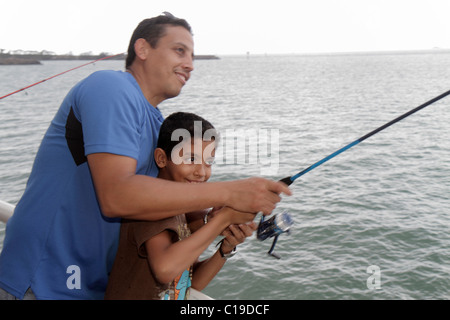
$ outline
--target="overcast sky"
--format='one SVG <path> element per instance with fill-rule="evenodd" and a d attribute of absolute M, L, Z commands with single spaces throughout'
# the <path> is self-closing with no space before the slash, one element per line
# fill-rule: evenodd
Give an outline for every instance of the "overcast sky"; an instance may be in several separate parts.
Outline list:
<path fill-rule="evenodd" d="M 129 0 L 125 1 L 103 0 L 78 0 L 74 1 L 58 0 L 0 0 L 0 48 L 7 50 L 47 50 L 62 54 L 70 51 L 76 54 L 91 51 L 95 53 L 105 52 L 114 53 L 125 52 L 132 32 L 140 21 L 167 11 L 187 20 L 193 28 L 196 54 L 215 54 L 219 55 L 252 53 L 257 54 L 334 52 L 429 49 L 436 48 L 450 48 L 450 0 L 229 0 L 225 1 L 203 0 Z"/>

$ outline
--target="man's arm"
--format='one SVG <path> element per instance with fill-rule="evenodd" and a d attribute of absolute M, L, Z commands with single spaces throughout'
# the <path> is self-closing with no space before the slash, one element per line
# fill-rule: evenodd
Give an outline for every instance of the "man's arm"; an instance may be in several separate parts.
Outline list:
<path fill-rule="evenodd" d="M 106 153 L 96 153 L 87 156 L 90 169 L 97 195 L 103 214 L 109 217 L 120 217 L 138 220 L 158 220 L 191 211 L 218 206 L 229 206 L 239 211 L 270 214 L 281 199 L 280 194 L 292 194 L 285 184 L 261 178 L 254 178 L 232 181 L 195 184 L 181 183 L 135 174 L 137 161 L 133 158 Z"/>

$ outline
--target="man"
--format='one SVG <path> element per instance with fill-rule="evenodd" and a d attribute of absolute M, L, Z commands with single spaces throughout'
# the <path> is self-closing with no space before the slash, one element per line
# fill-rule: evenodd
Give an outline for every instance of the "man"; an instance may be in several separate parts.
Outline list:
<path fill-rule="evenodd" d="M 169 14 L 142 21 L 133 33 L 128 51 L 127 72 L 113 71 L 96 72 L 76 85 L 65 98 L 42 141 L 25 192 L 7 226 L 3 249 L 0 259 L 0 296 L 22 298 L 53 299 L 102 299 L 117 248 L 121 218 L 140 220 L 157 220 L 196 210 L 217 206 L 228 206 L 240 211 L 270 213 L 280 199 L 280 193 L 290 194 L 289 189 L 283 184 L 261 178 L 193 185 L 157 179 L 158 170 L 152 157 L 163 118 L 157 106 L 162 101 L 178 95 L 193 71 L 193 38 L 188 23 Z"/>

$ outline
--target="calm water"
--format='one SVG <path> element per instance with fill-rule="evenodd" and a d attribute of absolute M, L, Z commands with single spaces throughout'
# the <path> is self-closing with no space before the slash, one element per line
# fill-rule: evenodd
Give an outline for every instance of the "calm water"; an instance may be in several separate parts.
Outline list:
<path fill-rule="evenodd" d="M 275 212 L 289 211 L 296 222 L 289 235 L 283 234 L 278 241 L 277 251 L 283 258 L 277 261 L 266 254 L 272 240 L 261 242 L 252 238 L 240 247 L 239 254 L 232 258 L 204 292 L 218 299 L 450 299 L 450 96 L 363 142 L 300 178 L 291 187 L 295 195 L 283 199 Z M 189 83 L 178 98 L 164 102 L 160 107 L 165 115 L 180 110 L 195 112 L 212 121 L 223 134 L 223 142 L 213 174 L 213 181 L 261 175 L 276 179 L 292 175 L 397 116 L 450 89 L 450 54 L 420 54 L 370 55 L 224 57 L 220 60 L 194 62 L 196 68 Z M 35 154 L 43 135 L 67 91 L 78 81 L 94 71 L 102 69 L 122 70 L 122 61 L 103 61 L 66 74 L 0 101 L 0 199 L 15 204 L 23 192 Z M 73 62 L 47 62 L 39 66 L 1 66 L 0 71 L 0 96 L 80 64 Z M 240 131 L 245 133 L 247 143 L 242 150 L 233 146 L 233 135 Z M 0 225 L 2 238 L 5 225 Z"/>

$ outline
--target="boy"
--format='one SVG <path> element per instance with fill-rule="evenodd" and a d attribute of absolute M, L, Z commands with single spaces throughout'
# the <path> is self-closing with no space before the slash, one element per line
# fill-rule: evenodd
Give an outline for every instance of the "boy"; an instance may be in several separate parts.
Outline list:
<path fill-rule="evenodd" d="M 242 242 L 255 228 L 254 224 L 235 226 L 252 221 L 256 214 L 239 212 L 229 208 L 221 208 L 205 218 L 205 224 L 195 231 L 194 225 L 205 213 L 184 214 L 152 222 L 123 220 L 121 228 L 120 243 L 105 295 L 105 299 L 157 299 L 174 300 L 188 299 L 190 286 L 200 291 L 209 283 L 225 263 L 227 256 L 231 254 L 237 244 Z M 202 183 L 207 181 L 211 174 L 211 167 L 214 157 L 217 134 L 212 124 L 195 114 L 178 112 L 168 117 L 161 126 L 157 147 L 154 154 L 155 161 L 160 170 L 157 178 L 188 183 Z M 226 237 L 221 243 L 218 251 L 210 258 L 201 262 L 196 261 L 201 254 L 227 226 Z M 175 133 L 183 133 L 181 142 L 172 140 L 179 137 Z M 188 227 L 186 216 L 193 221 Z M 198 130 L 200 122 L 202 131 Z"/>

